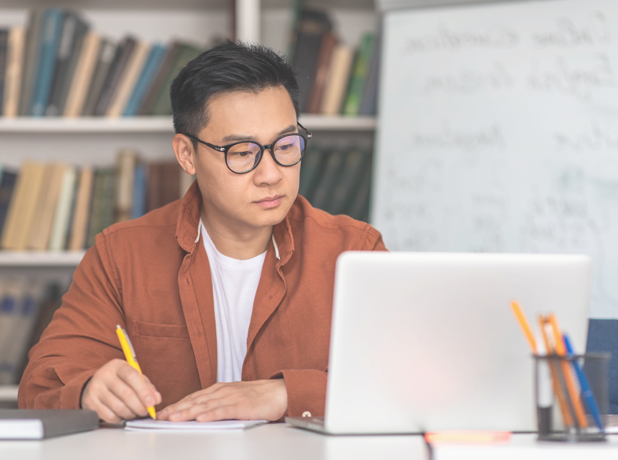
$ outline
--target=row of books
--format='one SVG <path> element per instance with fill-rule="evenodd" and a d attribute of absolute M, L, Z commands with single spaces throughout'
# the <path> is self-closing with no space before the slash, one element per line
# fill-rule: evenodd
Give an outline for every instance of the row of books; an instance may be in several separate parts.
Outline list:
<path fill-rule="evenodd" d="M 118 153 L 116 166 L 110 167 L 77 167 L 63 163 L 45 163 L 26 161 L 18 172 L 5 169 L 0 177 L 0 247 L 9 250 L 79 250 L 86 249 L 94 244 L 95 236 L 105 228 L 117 222 L 139 217 L 143 214 L 180 198 L 193 181 L 193 177 L 185 173 L 175 160 L 145 163 L 140 161 L 137 151 L 126 149 Z"/>
<path fill-rule="evenodd" d="M 0 385 L 11 385 L 18 384 L 27 363 L 27 356 L 29 351 L 40 339 L 41 335 L 50 322 L 55 312 L 60 307 L 62 294 L 65 290 L 61 283 L 55 281 L 47 284 L 43 283 L 41 279 L 11 276 L 0 279 Z"/>
<path fill-rule="evenodd" d="M 362 35 L 360 44 L 357 50 L 338 39 L 329 16 L 325 11 L 310 9 L 302 7 L 302 0 L 295 2 L 295 25 L 292 32 L 288 56 L 297 71 L 300 93 L 300 106 L 303 113 L 334 115 L 342 114 L 347 116 L 376 115 L 380 53 L 380 34 L 366 33 Z"/>
<path fill-rule="evenodd" d="M 358 220 L 368 222 L 372 169 L 372 155 L 369 149 L 354 146 L 342 149 L 326 148 L 318 146 L 309 148 L 302 159 L 299 193 L 306 198 L 314 206 L 334 215 L 341 214 L 346 214 Z"/>
<path fill-rule="evenodd" d="M 6 117 L 23 116 L 63 116 L 67 117 L 90 116 L 114 117 L 144 115 L 171 115 L 169 87 L 173 79 L 184 66 L 203 51 L 202 47 L 180 41 L 174 41 L 167 45 L 149 43 L 128 35 L 117 43 L 93 30 L 78 11 L 53 8 L 38 8 L 30 12 L 27 26 L 0 30 L 0 114 Z"/>

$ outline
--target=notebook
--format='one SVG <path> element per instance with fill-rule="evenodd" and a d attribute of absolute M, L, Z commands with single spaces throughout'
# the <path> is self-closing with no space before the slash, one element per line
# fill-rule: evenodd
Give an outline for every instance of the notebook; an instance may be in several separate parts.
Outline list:
<path fill-rule="evenodd" d="M 165 421 L 146 419 L 130 420 L 125 423 L 125 430 L 132 431 L 153 431 L 157 432 L 166 431 L 219 431 L 242 430 L 260 425 L 266 423 L 266 420 L 229 420 L 209 422 L 199 422 L 195 421 L 177 422 Z"/>
<path fill-rule="evenodd" d="M 38 440 L 61 435 L 93 430 L 99 427 L 99 419 L 96 412 L 89 410 L 75 410 L 53 409 L 43 410 L 21 409 L 0 409 L 0 440 Z"/>

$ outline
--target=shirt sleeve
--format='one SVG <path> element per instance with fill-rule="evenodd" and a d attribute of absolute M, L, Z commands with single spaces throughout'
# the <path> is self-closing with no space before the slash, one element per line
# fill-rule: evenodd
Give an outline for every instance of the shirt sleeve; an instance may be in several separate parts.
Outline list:
<path fill-rule="evenodd" d="M 123 357 L 122 352 L 114 331 L 117 324 L 125 327 L 124 315 L 120 300 L 121 296 L 113 267 L 108 256 L 104 236 L 101 234 L 97 236 L 95 245 L 88 251 L 74 273 L 73 281 L 69 290 L 62 299 L 62 305 L 54 315 L 50 325 L 43 334 L 39 343 L 32 348 L 29 354 L 29 361 L 19 386 L 18 403 L 20 408 L 37 409 L 80 409 L 82 390 L 97 369 L 112 359 Z"/>

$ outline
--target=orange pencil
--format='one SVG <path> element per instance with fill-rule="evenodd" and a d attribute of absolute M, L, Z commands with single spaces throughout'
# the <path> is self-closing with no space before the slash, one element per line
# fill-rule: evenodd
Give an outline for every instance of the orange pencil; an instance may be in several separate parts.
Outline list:
<path fill-rule="evenodd" d="M 554 391 L 559 404 L 559 407 L 562 414 L 565 425 L 570 426 L 574 425 L 572 416 L 560 386 L 558 370 L 550 358 L 548 362 L 550 369 Z M 539 315 L 539 323 L 546 350 L 547 355 L 554 353 L 554 350 L 550 343 L 549 338 L 545 329 L 545 322 L 546 320 L 543 316 Z"/>
<path fill-rule="evenodd" d="M 535 338 L 529 323 L 526 318 L 524 313 L 517 301 L 512 301 L 511 308 L 534 354 L 537 354 L 537 346 Z"/>
<path fill-rule="evenodd" d="M 587 427 L 587 421 L 579 395 L 572 377 L 571 368 L 567 360 L 563 360 L 561 362 L 567 388 L 570 398 L 573 403 L 574 409 L 579 423 L 582 428 Z M 548 320 L 551 325 L 555 339 L 556 354 L 560 356 L 566 356 L 566 350 L 563 337 L 558 325 L 555 315 L 550 314 Z"/>

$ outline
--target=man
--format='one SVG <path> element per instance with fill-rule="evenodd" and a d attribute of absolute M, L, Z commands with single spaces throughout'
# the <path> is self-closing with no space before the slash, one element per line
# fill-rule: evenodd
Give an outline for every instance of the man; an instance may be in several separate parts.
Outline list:
<path fill-rule="evenodd" d="M 103 231 L 76 270 L 72 284 L 52 322 L 29 356 L 30 360 L 19 389 L 19 403 L 22 408 L 91 408 L 105 421 L 113 422 L 147 415 L 146 407 L 155 405 L 161 420 L 280 419 L 287 415 L 320 415 L 324 413 L 335 261 L 344 250 L 385 250 L 380 234 L 370 226 L 345 216 L 333 216 L 311 207 L 298 193 L 300 161 L 311 135 L 297 123 L 299 113 L 298 86 L 292 70 L 279 55 L 265 48 L 229 43 L 205 52 L 182 70 L 170 88 L 176 132 L 172 146 L 182 168 L 198 178 L 184 198 L 133 221 L 117 224 Z M 115 332 L 117 323 L 127 330 L 146 379 L 125 362 Z"/>

